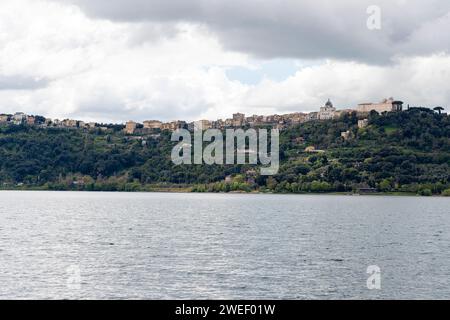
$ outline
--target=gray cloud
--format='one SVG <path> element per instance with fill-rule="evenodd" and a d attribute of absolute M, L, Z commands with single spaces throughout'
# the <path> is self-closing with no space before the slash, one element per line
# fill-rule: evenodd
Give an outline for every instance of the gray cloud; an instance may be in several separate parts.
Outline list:
<path fill-rule="evenodd" d="M 250 0 L 246 1 L 234 0 L 194 0 L 190 1 L 180 0 L 65 0 L 79 5 L 88 15 L 118 21 L 145 22 L 155 22 L 163 24 L 172 24 L 178 22 L 186 22 L 205 25 L 216 34 L 226 48 L 264 58 L 288 57 L 292 58 L 313 59 L 333 58 L 347 60 L 354 60 L 372 63 L 387 63 L 396 55 L 425 55 L 437 52 L 448 52 L 450 48 L 450 40 L 437 36 L 445 29 L 450 29 L 450 2 L 446 0 L 379 0 L 375 1 L 371 0 L 286 0 L 274 1 Z M 377 31 L 368 30 L 366 23 L 368 18 L 367 7 L 374 4 L 380 6 L 382 14 L 382 29 Z"/>
<path fill-rule="evenodd" d="M 30 77 L 19 75 L 9 76 L 1 75 L 0 73 L 0 90 L 34 90 L 43 88 L 47 86 L 49 82 L 47 79 L 38 79 Z"/>

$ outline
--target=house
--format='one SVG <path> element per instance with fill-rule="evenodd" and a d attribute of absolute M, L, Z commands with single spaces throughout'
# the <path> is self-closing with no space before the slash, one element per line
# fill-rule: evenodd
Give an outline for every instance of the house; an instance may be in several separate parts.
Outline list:
<path fill-rule="evenodd" d="M 7 115 L 0 115 L 0 123 L 4 123 L 8 122 L 9 118 L 9 116 Z"/>
<path fill-rule="evenodd" d="M 15 125 L 20 125 L 24 123 L 26 119 L 26 115 L 25 114 L 21 112 L 18 112 L 13 115 L 12 120 Z"/>
<path fill-rule="evenodd" d="M 245 114 L 239 113 L 235 113 L 237 114 L 233 114 L 233 126 L 236 127 L 242 127 L 245 123 Z"/>
<path fill-rule="evenodd" d="M 341 136 L 344 140 L 348 140 L 351 136 L 351 131 L 347 130 L 349 131 L 341 132 Z"/>
<path fill-rule="evenodd" d="M 363 120 L 358 120 L 358 128 L 364 128 L 368 126 L 368 119 L 361 119 Z"/>
<path fill-rule="evenodd" d="M 208 120 L 199 120 L 194 122 L 194 131 L 199 130 L 206 130 L 212 128 L 211 122 Z"/>

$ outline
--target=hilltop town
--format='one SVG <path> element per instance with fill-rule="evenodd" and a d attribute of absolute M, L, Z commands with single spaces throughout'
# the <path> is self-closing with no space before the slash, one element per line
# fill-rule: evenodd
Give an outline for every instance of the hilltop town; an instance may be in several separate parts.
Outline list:
<path fill-rule="evenodd" d="M 246 117 L 242 114 L 235 114 L 233 118 L 222 122 L 200 122 L 203 127 L 232 128 L 240 126 L 244 129 L 254 126 L 283 128 L 280 132 L 280 168 L 277 174 L 269 177 L 263 176 L 255 165 L 175 165 L 171 159 L 171 152 L 174 145 L 170 131 L 177 128 L 173 125 L 169 127 L 164 124 L 149 127 L 149 121 L 145 125 L 130 121 L 127 125 L 86 123 L 74 120 L 52 121 L 39 116 L 28 116 L 22 113 L 3 115 L 0 130 L 0 189 L 20 188 L 46 190 L 123 191 L 172 191 L 251 192 L 255 191 L 292 193 L 315 192 L 390 192 L 427 195 L 450 194 L 450 118 L 439 106 L 433 109 L 417 107 L 403 108 L 402 104 L 390 98 L 379 104 L 360 104 L 356 108 L 338 111 L 329 100 L 317 113 L 258 117 Z M 196 130 L 198 122 L 182 125 Z"/>
<path fill-rule="evenodd" d="M 51 119 L 40 116 L 27 115 L 21 112 L 9 115 L 5 114 L 0 115 L 0 124 L 28 125 L 31 126 L 65 128 L 76 129 L 94 129 L 107 130 L 112 126 L 118 126 L 122 128 L 125 134 L 129 135 L 150 133 L 156 130 L 163 130 L 174 131 L 178 129 L 183 128 L 193 131 L 197 128 L 208 129 L 212 128 L 218 129 L 246 127 L 271 126 L 281 130 L 294 125 L 317 120 L 326 120 L 338 118 L 342 115 L 348 113 L 356 112 L 363 117 L 373 110 L 379 113 L 398 111 L 402 111 L 403 107 L 403 102 L 389 98 L 377 103 L 362 103 L 353 108 L 338 110 L 329 99 L 317 112 L 304 113 L 300 112 L 280 115 L 275 114 L 266 116 L 260 115 L 246 116 L 242 113 L 233 114 L 232 118 L 224 120 L 220 119 L 212 121 L 208 120 L 201 120 L 192 122 L 188 122 L 181 120 L 172 121 L 167 123 L 157 120 L 147 120 L 140 123 L 133 121 L 128 121 L 125 125 L 121 124 L 113 125 L 105 125 L 92 122 L 87 123 L 82 121 L 70 119 L 61 120 L 57 119 Z M 367 119 L 361 119 L 359 125 L 362 127 L 367 124 Z"/>

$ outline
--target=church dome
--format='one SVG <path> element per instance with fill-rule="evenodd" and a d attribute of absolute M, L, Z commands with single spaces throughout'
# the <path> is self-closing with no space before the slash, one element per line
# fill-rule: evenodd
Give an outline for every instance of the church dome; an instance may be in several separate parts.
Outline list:
<path fill-rule="evenodd" d="M 325 105 L 325 106 L 329 107 L 333 107 L 333 105 L 331 101 L 330 100 L 329 98 L 328 100 Z"/>

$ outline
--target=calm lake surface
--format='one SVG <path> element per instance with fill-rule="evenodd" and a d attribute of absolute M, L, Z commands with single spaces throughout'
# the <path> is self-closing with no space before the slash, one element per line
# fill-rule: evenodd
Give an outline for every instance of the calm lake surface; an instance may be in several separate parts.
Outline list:
<path fill-rule="evenodd" d="M 0 192 L 0 299 L 145 299 L 323 299 L 450 298 L 450 199 L 441 198 L 359 196 L 199 194 L 43 192 Z M 366 271 L 371 264 L 381 267 L 381 290 L 368 290 L 366 283 L 369 276 Z"/>

